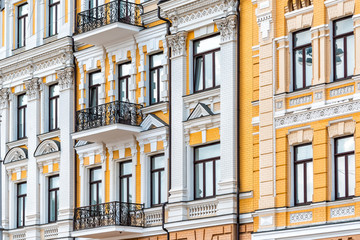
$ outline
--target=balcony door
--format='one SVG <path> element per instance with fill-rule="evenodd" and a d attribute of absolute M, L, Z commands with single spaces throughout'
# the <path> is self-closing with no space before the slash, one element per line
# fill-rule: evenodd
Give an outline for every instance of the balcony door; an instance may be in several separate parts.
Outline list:
<path fill-rule="evenodd" d="M 130 21 L 131 13 L 131 8 L 133 5 L 127 0 L 121 0 L 123 1 L 119 1 L 119 20 L 120 22 L 124 22 L 128 23 Z"/>
<path fill-rule="evenodd" d="M 89 107 L 91 108 L 95 108 L 98 104 L 99 94 L 99 90 L 101 77 L 101 73 L 99 70 L 98 72 L 90 73 L 89 76 Z"/>

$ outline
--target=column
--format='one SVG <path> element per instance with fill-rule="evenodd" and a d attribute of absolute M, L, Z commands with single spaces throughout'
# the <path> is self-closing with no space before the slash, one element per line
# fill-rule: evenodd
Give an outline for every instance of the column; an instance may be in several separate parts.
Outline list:
<path fill-rule="evenodd" d="M 37 135 L 40 133 L 40 102 L 39 98 L 40 94 L 41 80 L 38 78 L 32 78 L 31 80 L 25 81 L 26 94 L 27 98 L 26 125 L 26 133 L 28 140 L 28 164 L 27 187 L 27 206 L 25 209 L 25 225 L 30 226 L 27 230 L 27 239 L 31 239 L 35 240 L 40 238 L 40 232 L 38 230 L 36 225 L 40 223 L 40 204 L 39 181 L 39 171 L 36 159 L 33 154 L 38 146 L 39 142 Z"/>
<path fill-rule="evenodd" d="M 72 223 L 71 219 L 73 218 L 74 200 L 74 178 L 75 174 L 74 169 L 74 157 L 73 142 L 71 135 L 74 129 L 73 124 L 74 118 L 73 114 L 74 110 L 73 98 L 74 70 L 73 66 L 67 66 L 66 68 L 58 72 L 58 78 L 60 90 L 60 96 L 59 115 L 60 113 L 59 123 L 61 144 L 60 163 L 60 176 L 59 174 L 61 185 L 59 191 L 60 198 L 59 207 L 59 236 L 69 238 L 69 234 L 72 229 Z"/>
<path fill-rule="evenodd" d="M 183 127 L 182 128 L 184 117 L 184 106 L 182 97 L 185 93 L 186 81 L 186 44 L 187 32 L 181 32 L 174 34 L 167 37 L 169 47 L 171 47 L 172 54 L 171 61 L 172 59 L 171 70 L 172 77 L 171 86 L 171 92 L 172 100 L 171 98 L 172 109 L 171 113 L 172 125 L 177 127 L 171 128 L 171 132 L 172 142 L 170 151 L 172 152 L 171 167 L 172 167 L 171 178 L 171 184 L 169 202 L 174 203 L 187 200 L 187 171 L 185 149 L 185 145 Z M 172 207 L 169 212 L 169 222 L 180 221 L 187 218 L 186 206 L 185 208 L 181 202 L 177 204 L 172 204 Z"/>
<path fill-rule="evenodd" d="M 234 213 L 236 206 L 236 201 L 237 179 L 237 128 L 238 130 L 237 121 L 237 69 L 237 38 L 236 27 L 237 19 L 237 15 L 232 15 L 215 20 L 221 36 L 220 49 L 220 70 L 221 74 L 220 103 L 221 114 L 220 117 L 220 131 L 221 141 L 220 150 L 221 162 L 220 166 L 219 195 L 220 202 L 219 203 L 219 214 Z"/>

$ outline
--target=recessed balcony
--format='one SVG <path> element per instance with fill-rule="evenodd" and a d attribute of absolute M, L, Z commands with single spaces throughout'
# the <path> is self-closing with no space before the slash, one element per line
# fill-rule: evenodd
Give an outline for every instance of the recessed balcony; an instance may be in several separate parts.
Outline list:
<path fill-rule="evenodd" d="M 79 140 L 91 142 L 108 143 L 128 139 L 133 135 L 141 131 L 140 123 L 142 122 L 143 118 L 141 110 L 141 105 L 132 103 L 117 101 L 112 102 L 81 110 L 76 112 L 76 132 L 71 135 L 74 140 Z"/>
<path fill-rule="evenodd" d="M 120 0 L 116 0 L 90 9 L 77 14 L 76 25 L 76 35 L 74 36 L 74 40 L 85 44 L 98 45 L 103 45 L 117 41 L 130 36 L 144 28 L 141 18 L 142 13 L 143 14 L 143 5 Z"/>
<path fill-rule="evenodd" d="M 96 238 L 103 238 L 114 237 L 119 236 L 120 232 L 122 237 L 142 233 L 145 222 L 144 208 L 143 204 L 139 204 L 119 202 L 118 201 L 76 208 L 74 212 L 74 218 L 73 225 L 74 231 L 71 236 L 75 237 Z"/>

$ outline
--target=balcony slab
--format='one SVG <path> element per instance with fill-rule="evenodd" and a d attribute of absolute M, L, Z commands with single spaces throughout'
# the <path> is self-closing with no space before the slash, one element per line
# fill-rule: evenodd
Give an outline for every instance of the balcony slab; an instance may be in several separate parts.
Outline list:
<path fill-rule="evenodd" d="M 119 226 L 118 226 L 103 226 L 105 227 L 101 227 L 90 229 L 81 230 L 77 231 L 73 231 L 71 235 L 72 237 L 81 238 L 101 239 L 110 238 L 122 239 L 127 238 L 131 238 L 135 236 L 140 236 L 143 231 L 144 231 L 142 227 Z"/>

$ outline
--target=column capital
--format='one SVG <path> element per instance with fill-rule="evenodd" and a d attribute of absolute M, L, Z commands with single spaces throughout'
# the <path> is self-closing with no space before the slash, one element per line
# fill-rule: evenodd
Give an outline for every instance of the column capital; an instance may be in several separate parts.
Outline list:
<path fill-rule="evenodd" d="M 25 81 L 26 94 L 28 98 L 28 101 L 34 100 L 38 99 L 39 95 L 40 88 L 41 82 L 42 81 L 38 78 L 32 78 L 32 79 Z"/>
<path fill-rule="evenodd" d="M 67 68 L 57 71 L 58 78 L 60 89 L 61 91 L 65 90 L 70 89 L 73 87 L 74 73 L 74 68 L 72 67 L 67 67 Z"/>
<path fill-rule="evenodd" d="M 216 23 L 220 33 L 221 39 L 221 43 L 224 43 L 230 41 L 235 41 L 236 39 L 236 29 L 237 19 L 237 15 L 229 15 L 229 16 L 222 18 L 213 20 Z"/>
<path fill-rule="evenodd" d="M 167 41 L 170 48 L 171 46 L 172 56 L 172 57 L 185 56 L 186 56 L 186 44 L 187 34 L 189 34 L 185 31 L 182 31 L 175 34 L 167 36 Z"/>
<path fill-rule="evenodd" d="M 9 88 L 4 88 L 0 89 L 0 109 L 8 108 L 9 96 L 9 92 L 10 92 Z"/>

